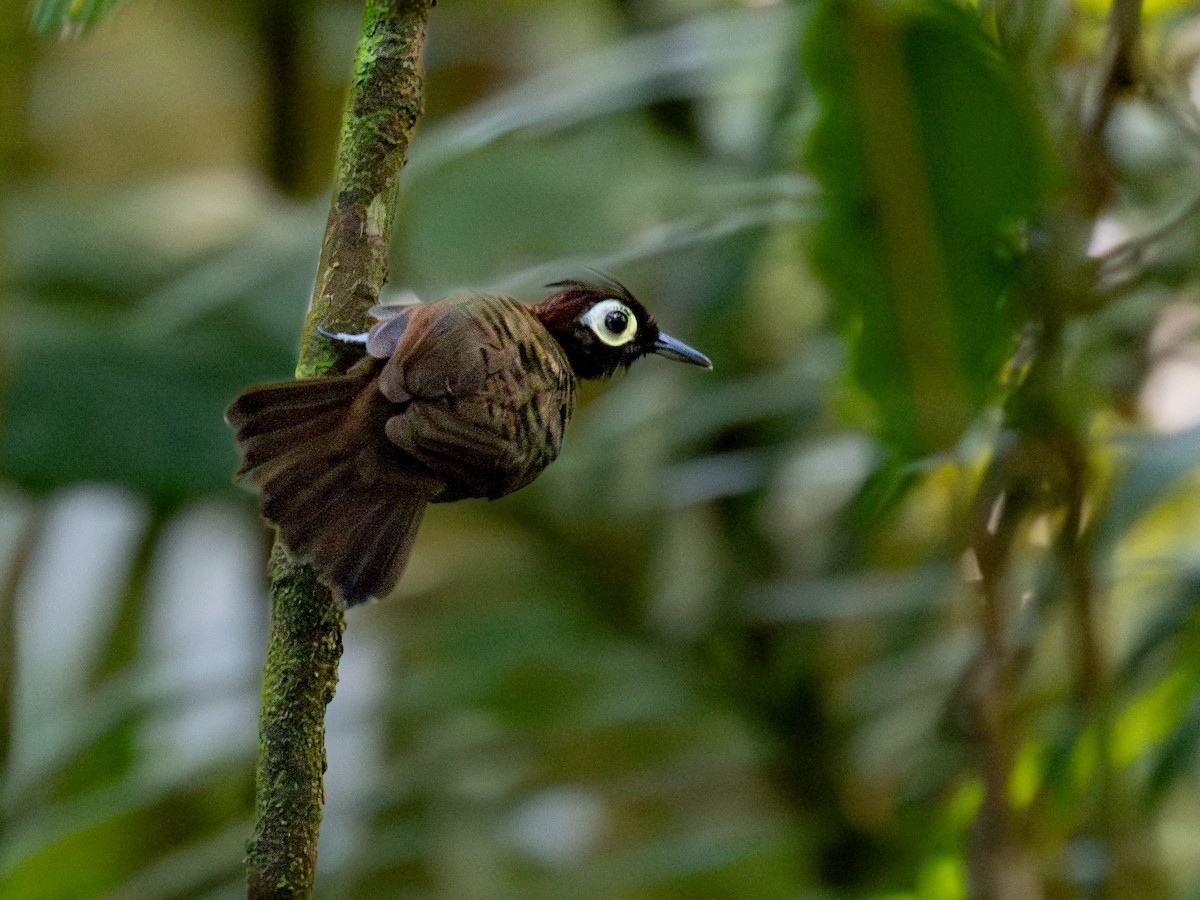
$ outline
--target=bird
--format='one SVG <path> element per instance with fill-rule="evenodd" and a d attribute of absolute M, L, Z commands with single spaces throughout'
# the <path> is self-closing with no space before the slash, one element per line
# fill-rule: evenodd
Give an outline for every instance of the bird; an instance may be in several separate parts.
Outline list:
<path fill-rule="evenodd" d="M 343 374 L 253 386 L 242 392 L 227 409 L 226 419 L 235 429 L 241 461 L 235 477 L 262 495 L 262 510 L 292 560 L 312 565 L 344 608 L 390 594 L 404 572 L 427 504 L 471 498 L 498 499 L 530 484 L 559 454 L 580 379 L 604 379 L 650 354 L 711 369 L 709 357 L 661 331 L 654 318 L 624 285 L 571 279 L 546 285 L 554 291 L 539 304 L 526 304 L 499 294 L 470 292 L 429 302 L 371 308 L 374 324 L 362 335 L 319 331 L 334 342 L 362 345 L 366 353 Z"/>

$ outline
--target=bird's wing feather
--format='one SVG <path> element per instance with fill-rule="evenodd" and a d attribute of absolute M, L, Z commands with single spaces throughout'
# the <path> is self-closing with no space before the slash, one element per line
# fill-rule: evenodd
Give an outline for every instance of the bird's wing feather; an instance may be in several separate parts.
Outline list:
<path fill-rule="evenodd" d="M 418 462 L 403 458 L 382 434 L 392 407 L 374 390 L 374 375 L 384 366 L 380 360 L 367 357 L 345 375 L 265 385 L 246 390 L 229 408 L 226 418 L 239 429 L 237 436 L 243 459 L 238 475 L 263 494 L 263 515 L 277 526 L 281 540 L 296 559 L 312 562 L 347 605 L 387 593 L 397 583 L 409 555 L 425 505 L 442 490 L 442 484 L 426 472 Z"/>
<path fill-rule="evenodd" d="M 512 340 L 506 341 L 505 317 L 524 308 L 515 301 L 505 298 L 474 295 L 460 301 L 439 301 L 415 307 L 411 313 L 391 319 L 376 327 L 397 338 L 395 347 L 381 375 L 380 390 L 392 403 L 401 404 L 413 398 L 431 399 L 448 396 L 465 397 L 479 392 L 489 373 L 513 361 Z M 386 343 L 381 336 L 378 349 L 383 351 Z M 404 322 L 403 331 L 392 323 Z"/>
<path fill-rule="evenodd" d="M 390 441 L 449 485 L 439 501 L 471 496 L 499 497 L 526 485 L 557 456 L 574 397 L 574 382 L 570 367 L 558 344 L 524 306 L 503 298 L 480 298 L 480 304 L 464 304 L 470 323 L 441 319 L 444 328 L 436 347 L 421 355 L 414 353 L 402 374 L 413 399 L 388 420 L 385 430 Z M 446 389 L 456 355 L 472 373 L 471 390 L 464 390 L 465 379 Z"/>
<path fill-rule="evenodd" d="M 407 331 L 412 315 L 419 307 L 414 305 L 393 310 L 378 306 L 372 308 L 371 313 L 379 319 L 367 334 L 366 350 L 369 355 L 381 359 L 387 359 L 393 354 Z"/>

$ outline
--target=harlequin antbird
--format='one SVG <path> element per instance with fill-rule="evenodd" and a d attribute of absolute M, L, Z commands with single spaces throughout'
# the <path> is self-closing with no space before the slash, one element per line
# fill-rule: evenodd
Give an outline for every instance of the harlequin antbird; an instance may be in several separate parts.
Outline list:
<path fill-rule="evenodd" d="M 375 324 L 365 335 L 324 334 L 338 341 L 365 344 L 366 355 L 344 375 L 256 386 L 244 391 L 229 408 L 226 419 L 236 428 L 242 462 L 237 474 L 263 494 L 263 510 L 293 558 L 312 563 L 343 603 L 350 605 L 391 592 L 407 562 L 426 504 L 474 497 L 499 498 L 529 484 L 558 454 L 575 399 L 576 379 L 604 378 L 649 353 L 711 369 L 709 358 L 662 332 L 641 303 L 623 286 L 571 280 L 549 285 L 557 290 L 539 305 L 525 305 L 505 296 L 477 294 L 409 306 L 372 308 Z"/>

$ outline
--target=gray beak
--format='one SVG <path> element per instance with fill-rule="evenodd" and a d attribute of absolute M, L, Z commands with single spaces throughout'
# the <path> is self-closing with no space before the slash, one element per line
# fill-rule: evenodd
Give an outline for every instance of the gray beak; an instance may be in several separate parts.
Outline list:
<path fill-rule="evenodd" d="M 711 360 L 705 355 L 680 341 L 661 332 L 652 346 L 652 352 L 670 359 L 699 366 L 708 369 L 713 369 Z"/>

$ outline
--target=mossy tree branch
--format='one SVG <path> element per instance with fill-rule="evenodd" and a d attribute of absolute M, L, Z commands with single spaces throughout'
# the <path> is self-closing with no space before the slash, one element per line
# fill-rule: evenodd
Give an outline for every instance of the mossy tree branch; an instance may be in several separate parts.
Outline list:
<path fill-rule="evenodd" d="M 303 328 L 296 377 L 312 377 L 341 370 L 344 362 L 337 348 L 315 330 L 318 323 L 340 330 L 362 327 L 388 276 L 387 249 L 392 229 L 397 183 L 422 105 L 420 57 L 431 0 L 380 2 L 367 1 L 355 62 L 354 76 L 340 137 L 334 191 L 313 295 Z M 310 567 L 294 564 L 277 544 L 270 563 L 271 623 L 263 681 L 256 797 L 257 824 L 247 852 L 249 898 L 311 896 L 324 793 L 324 711 L 335 690 L 345 622 L 341 609 Z"/>

